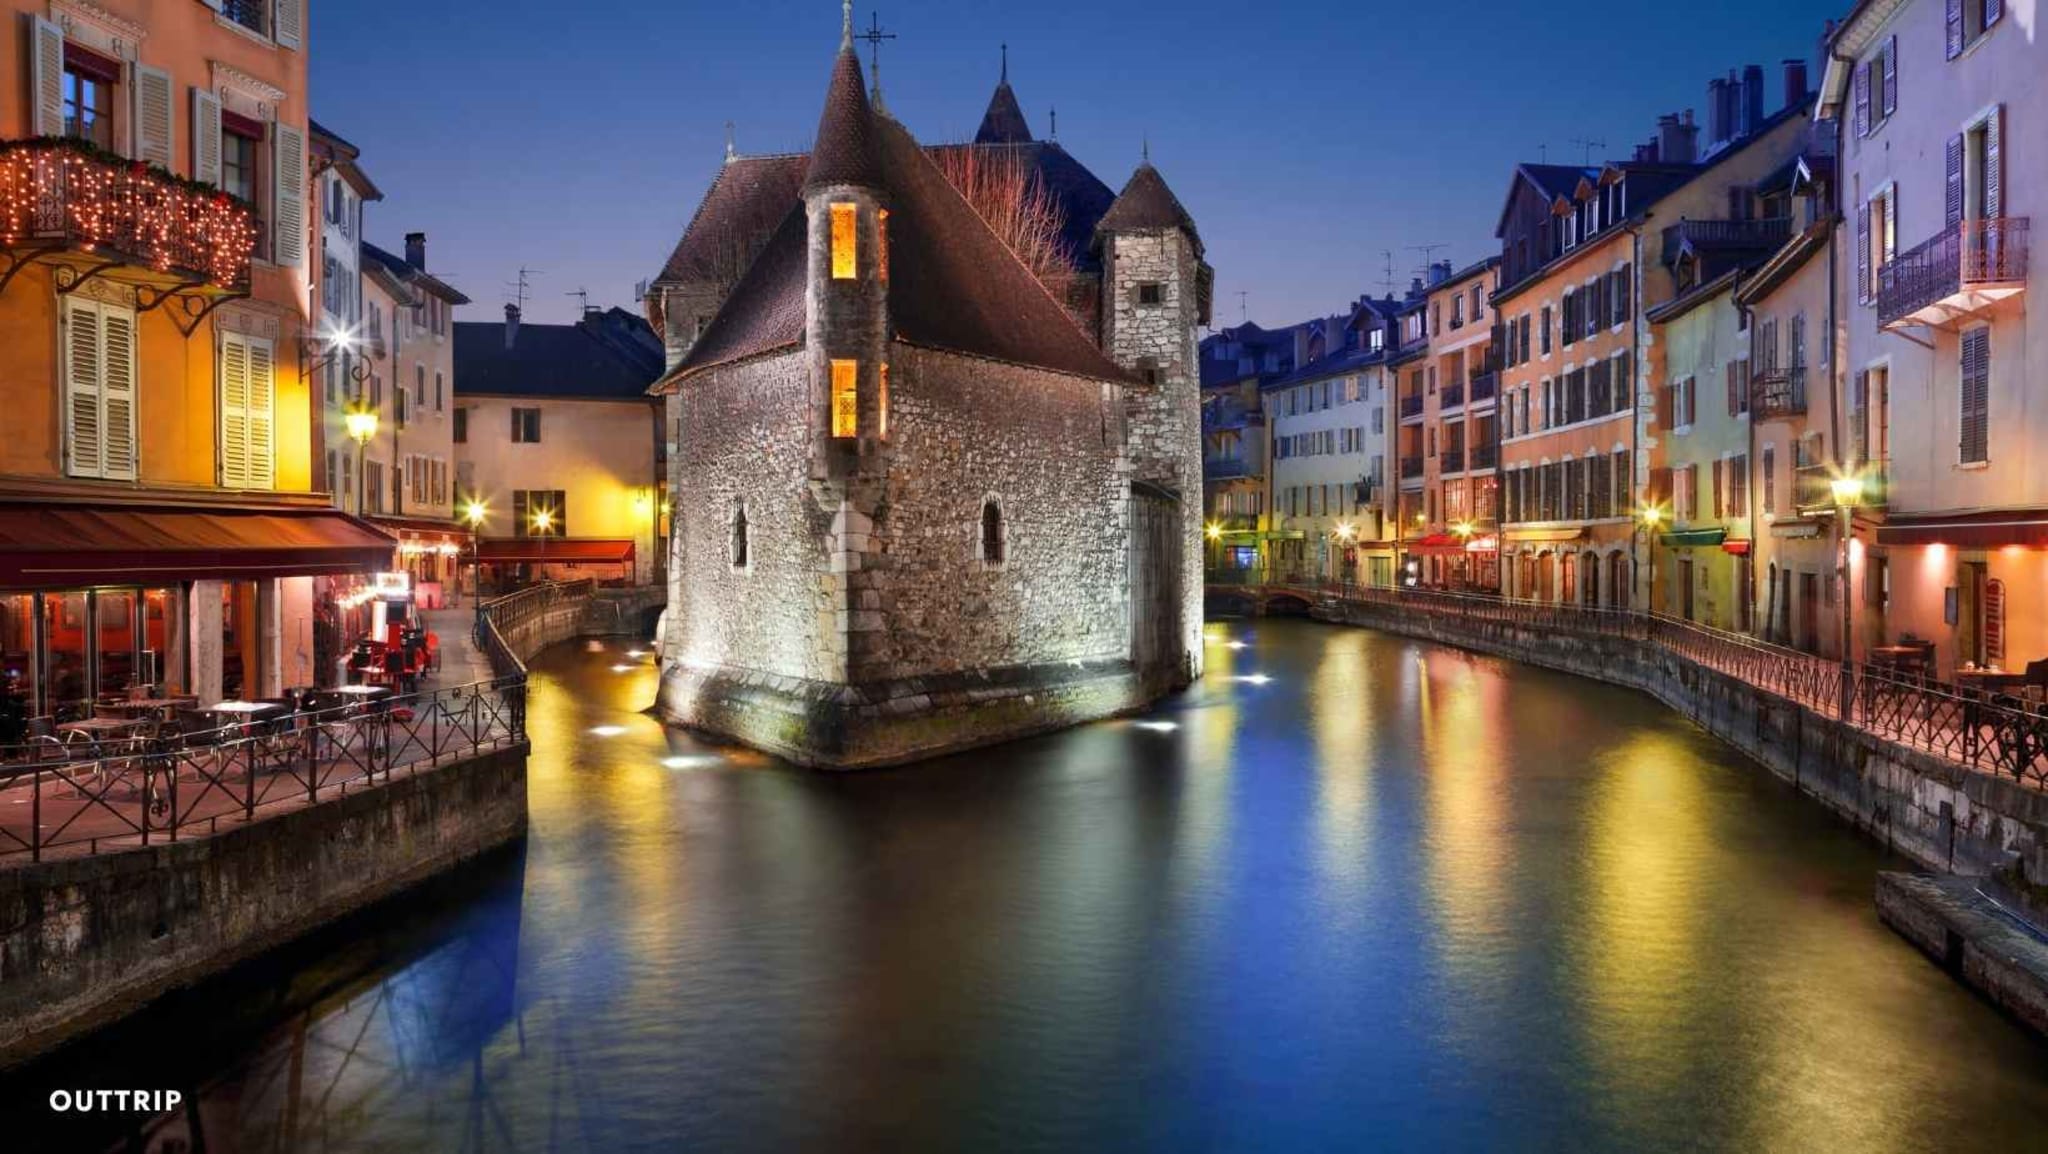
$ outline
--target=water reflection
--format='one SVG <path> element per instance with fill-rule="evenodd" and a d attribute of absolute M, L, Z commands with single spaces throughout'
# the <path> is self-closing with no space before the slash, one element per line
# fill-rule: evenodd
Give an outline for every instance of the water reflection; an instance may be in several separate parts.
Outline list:
<path fill-rule="evenodd" d="M 1879 926 L 1870 909 L 1871 873 L 1895 862 L 1643 698 L 1548 673 L 1366 633 L 1279 621 L 1211 625 L 1206 681 L 1153 713 L 900 771 L 843 776 L 803 773 L 664 729 L 640 710 L 653 693 L 652 657 L 625 644 L 557 650 L 536 665 L 527 847 L 201 990 L 7 1081 L 9 1116 L 42 1120 L 27 1148 L 128 1149 L 116 1119 L 51 1119 L 38 1103 L 50 1085 L 191 1086 L 195 1110 L 146 1124 L 144 1149 L 510 1150 L 914 1148 L 1423 1148 L 1552 1145 L 1579 1150 L 2026 1147 L 2048 1124 L 2048 1054 Z"/>

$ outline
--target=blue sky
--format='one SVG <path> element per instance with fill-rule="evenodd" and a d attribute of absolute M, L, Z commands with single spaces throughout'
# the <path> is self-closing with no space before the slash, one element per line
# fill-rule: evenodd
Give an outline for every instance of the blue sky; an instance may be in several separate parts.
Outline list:
<path fill-rule="evenodd" d="M 1658 113 L 1703 108 L 1707 79 L 1749 62 L 1765 66 L 1769 109 L 1779 105 L 1781 60 L 1804 55 L 1816 80 L 1823 20 L 1846 12 L 1847 0 L 1755 0 L 1645 5 L 1595 0 L 1564 6 L 1497 0 L 1435 5 L 1279 0 L 1250 5 L 1202 0 L 896 0 L 878 9 L 883 26 L 901 37 L 883 47 L 883 88 L 893 113 L 926 142 L 971 136 L 997 77 L 1000 42 L 1009 42 L 1012 83 L 1038 135 L 1057 106 L 1060 142 L 1113 187 L 1122 187 L 1149 136 L 1153 159 L 1197 220 L 1217 272 L 1217 323 L 1236 323 L 1242 291 L 1249 319 L 1277 324 L 1331 311 L 1382 285 L 1388 249 L 1400 284 L 1422 263 L 1421 244 L 1461 265 L 1485 255 L 1513 162 L 1583 158 L 1577 139 L 1606 141 L 1594 156 L 1621 155 L 1652 135 Z M 839 28 L 837 0 L 559 4 L 528 0 L 333 0 L 312 5 L 313 115 L 356 144 L 387 200 L 369 207 L 369 238 L 396 250 L 405 231 L 429 232 L 429 265 L 476 300 L 458 319 L 498 319 L 520 266 L 536 269 L 527 316 L 541 321 L 573 318 L 579 287 L 596 303 L 636 307 L 634 286 L 656 272 L 717 169 L 730 119 L 744 153 L 808 149 Z"/>

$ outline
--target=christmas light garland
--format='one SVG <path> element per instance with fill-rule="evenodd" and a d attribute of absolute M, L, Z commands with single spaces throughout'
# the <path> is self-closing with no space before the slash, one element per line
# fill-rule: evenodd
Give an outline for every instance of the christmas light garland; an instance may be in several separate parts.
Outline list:
<path fill-rule="evenodd" d="M 255 215 L 246 203 L 213 186 L 181 178 L 161 168 L 111 153 L 74 139 L 45 137 L 0 143 L 0 244 L 12 247 L 27 241 L 61 238 L 90 253 L 104 246 L 143 261 L 160 273 L 188 272 L 227 288 L 245 283 L 258 236 Z"/>

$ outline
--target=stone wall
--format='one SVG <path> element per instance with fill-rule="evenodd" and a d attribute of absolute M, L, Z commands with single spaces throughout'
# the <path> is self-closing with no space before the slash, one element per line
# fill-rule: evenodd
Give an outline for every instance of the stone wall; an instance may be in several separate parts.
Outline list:
<path fill-rule="evenodd" d="M 307 808 L 284 812 L 213 836 L 101 855 L 0 868 L 0 1065 L 11 1064 L 138 1008 L 165 991 L 234 964 L 524 834 L 526 823 L 525 745 L 432 768 Z"/>
<path fill-rule="evenodd" d="M 1634 688 L 1650 694 L 1899 852 L 1932 869 L 1975 875 L 2017 872 L 2025 862 L 2045 860 L 2039 850 L 2048 843 L 2048 793 L 1899 746 L 1665 650 L 1621 637 L 1570 634 L 1377 602 L 1341 602 L 1318 609 L 1319 616 L 1448 645 L 1485 652 Z"/>

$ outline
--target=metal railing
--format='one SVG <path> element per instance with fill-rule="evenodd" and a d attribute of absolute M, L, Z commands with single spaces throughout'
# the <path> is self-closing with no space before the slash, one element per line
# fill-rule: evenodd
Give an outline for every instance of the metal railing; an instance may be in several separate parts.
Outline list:
<path fill-rule="evenodd" d="M 1475 404 L 1495 398 L 1498 390 L 1499 376 L 1498 371 L 1488 371 L 1472 376 L 1468 386 L 1470 402 Z"/>
<path fill-rule="evenodd" d="M 1471 449 L 1470 469 L 1475 470 L 1496 469 L 1498 464 L 1499 446 L 1497 442 L 1481 441 Z"/>
<path fill-rule="evenodd" d="M 1752 378 L 1752 414 L 1760 419 L 1804 414 L 1807 406 L 1806 381 L 1806 367 L 1801 364 L 1787 367 L 1768 367 L 1756 373 Z"/>
<path fill-rule="evenodd" d="M 1420 478 L 1424 473 L 1423 458 L 1419 457 L 1404 457 L 1400 459 L 1400 476 L 1404 479 Z"/>
<path fill-rule="evenodd" d="M 233 288 L 246 284 L 257 241 L 255 216 L 245 204 L 213 189 L 196 186 L 149 166 L 101 153 L 80 142 L 61 138 L 0 143 L 0 245 L 70 248 L 95 253 L 113 262 Z"/>
<path fill-rule="evenodd" d="M 1447 474 L 1464 472 L 1465 466 L 1465 453 L 1462 447 L 1446 448 L 1441 454 L 1440 465 L 1440 470 Z"/>
<path fill-rule="evenodd" d="M 1696 246 L 1736 246 L 1762 248 L 1779 248 L 1791 237 L 1791 219 L 1782 217 L 1744 220 L 1723 220 L 1693 219 L 1683 220 L 1666 228 L 1661 239 L 1668 260 L 1681 242 L 1689 242 Z"/>
<path fill-rule="evenodd" d="M 1440 409 L 1450 409 L 1461 407 L 1465 402 L 1465 386 L 1463 382 L 1452 382 L 1444 385 L 1440 392 Z"/>
<path fill-rule="evenodd" d="M 0 861 L 107 852 L 214 834 L 223 823 L 248 822 L 278 810 L 318 804 L 441 763 L 444 758 L 467 757 L 525 742 L 525 677 L 511 676 L 469 685 L 287 712 L 199 732 L 67 743 L 53 739 L 0 751 Z"/>
<path fill-rule="evenodd" d="M 1418 394 L 1399 397 L 1398 408 L 1400 418 L 1418 417 L 1423 414 L 1424 398 Z"/>
<path fill-rule="evenodd" d="M 1279 588 L 1339 602 L 1370 603 L 1405 612 L 1432 613 L 1465 621 L 1499 623 L 1546 635 L 1621 637 L 1722 673 L 1825 716 L 1838 716 L 1843 699 L 1842 663 L 1756 639 L 1641 610 L 1522 600 L 1491 594 L 1374 587 L 1316 579 L 1293 567 L 1233 571 L 1222 585 Z M 2048 788 L 2048 707 L 2019 697 L 1982 693 L 1874 665 L 1850 670 L 1848 723 L 1884 740 L 1977 770 L 2008 776 L 2034 788 Z"/>
<path fill-rule="evenodd" d="M 525 677 L 527 667 L 505 640 L 504 633 L 543 618 L 550 612 L 567 603 L 587 599 L 595 591 L 596 583 L 592 578 L 572 581 L 543 583 L 494 598 L 483 603 L 478 619 L 476 642 L 490 660 L 494 673 L 501 677 Z"/>
<path fill-rule="evenodd" d="M 1974 286 L 2025 281 L 2028 269 L 2029 219 L 2022 216 L 1966 220 L 1947 227 L 1938 235 L 1895 256 L 1878 269 L 1877 308 L 1881 325 L 1890 325 Z"/>

